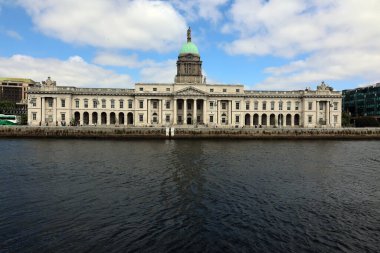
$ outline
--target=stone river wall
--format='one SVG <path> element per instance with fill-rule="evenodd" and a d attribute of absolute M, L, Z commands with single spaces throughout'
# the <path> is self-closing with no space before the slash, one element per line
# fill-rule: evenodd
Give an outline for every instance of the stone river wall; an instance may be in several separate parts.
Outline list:
<path fill-rule="evenodd" d="M 154 139 L 162 139 L 209 138 L 257 139 L 376 139 L 380 140 L 380 128 L 342 128 L 338 129 L 316 128 L 296 128 L 292 129 L 286 128 L 196 128 L 176 128 L 154 127 L 139 128 L 135 127 L 64 127 L 41 127 L 19 126 L 0 126 L 0 137 L 11 138 L 19 137 L 28 138 L 86 138 L 109 139 L 133 139 L 137 138 Z"/>

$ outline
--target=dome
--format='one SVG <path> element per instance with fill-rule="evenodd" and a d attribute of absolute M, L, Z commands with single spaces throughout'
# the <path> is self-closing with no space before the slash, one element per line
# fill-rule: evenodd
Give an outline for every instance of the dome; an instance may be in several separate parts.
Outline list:
<path fill-rule="evenodd" d="M 193 43 L 190 41 L 183 45 L 180 51 L 180 55 L 185 54 L 194 54 L 199 56 L 199 52 L 197 46 Z"/>

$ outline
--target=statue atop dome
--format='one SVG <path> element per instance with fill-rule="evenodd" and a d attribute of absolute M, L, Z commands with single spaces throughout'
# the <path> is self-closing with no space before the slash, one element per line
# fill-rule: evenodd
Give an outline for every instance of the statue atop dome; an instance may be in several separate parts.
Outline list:
<path fill-rule="evenodd" d="M 191 42 L 191 28 L 189 27 L 187 31 L 187 43 Z"/>

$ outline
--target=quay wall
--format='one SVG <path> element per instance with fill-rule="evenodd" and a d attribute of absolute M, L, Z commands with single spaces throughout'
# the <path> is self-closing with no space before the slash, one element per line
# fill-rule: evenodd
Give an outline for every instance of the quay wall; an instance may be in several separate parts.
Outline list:
<path fill-rule="evenodd" d="M 108 139 L 134 139 L 138 138 L 153 139 L 164 139 L 209 138 L 259 139 L 376 139 L 380 140 L 380 128 L 286 128 L 189 128 L 191 127 L 181 128 L 151 127 L 140 128 L 136 127 L 42 127 L 19 126 L 0 126 L 0 137 L 7 138 L 85 138 Z"/>

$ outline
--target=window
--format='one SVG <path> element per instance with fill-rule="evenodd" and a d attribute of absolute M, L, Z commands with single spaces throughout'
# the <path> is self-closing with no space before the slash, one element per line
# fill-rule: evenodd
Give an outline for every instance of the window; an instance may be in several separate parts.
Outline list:
<path fill-rule="evenodd" d="M 166 109 L 170 109 L 170 101 L 166 101 Z"/>
<path fill-rule="evenodd" d="M 249 110 L 250 108 L 250 103 L 248 102 L 246 102 L 246 110 Z"/>
<path fill-rule="evenodd" d="M 319 104 L 319 110 L 323 110 L 324 109 L 324 105 L 321 101 Z"/>
<path fill-rule="evenodd" d="M 283 110 L 283 102 L 281 100 L 279 103 L 279 110 Z"/>
<path fill-rule="evenodd" d="M 289 100 L 287 103 L 287 110 L 291 110 L 291 102 Z"/>
<path fill-rule="evenodd" d="M 157 91 L 157 88 L 153 88 L 153 91 Z"/>
<path fill-rule="evenodd" d="M 337 123 L 338 119 L 338 116 L 336 115 L 332 116 L 334 117 L 334 123 Z"/>
<path fill-rule="evenodd" d="M 166 120 L 165 118 L 166 122 L 166 123 L 170 123 L 170 115 L 166 115 Z"/>
<path fill-rule="evenodd" d="M 212 120 L 214 119 L 213 115 L 210 115 L 210 117 L 209 122 L 211 123 L 215 122 Z"/>
<path fill-rule="evenodd" d="M 61 107 L 65 107 L 65 99 L 61 99 Z"/>
<path fill-rule="evenodd" d="M 34 120 L 35 122 L 36 118 L 37 113 L 33 112 L 32 115 L 32 120 Z"/>
<path fill-rule="evenodd" d="M 144 102 L 145 101 L 141 100 L 139 102 L 139 108 L 142 109 L 144 108 Z"/>
<path fill-rule="evenodd" d="M 210 102 L 209 104 L 210 110 L 213 110 L 214 104 L 214 102 Z"/>
<path fill-rule="evenodd" d="M 170 91 L 170 88 L 166 88 L 166 91 Z"/>
<path fill-rule="evenodd" d="M 213 87 L 211 90 L 210 88 L 210 92 L 214 92 L 214 91 Z"/>
<path fill-rule="evenodd" d="M 31 101 L 33 107 L 36 107 L 36 98 L 33 98 Z"/>
<path fill-rule="evenodd" d="M 102 99 L 102 108 L 106 108 L 106 100 L 104 99 Z"/>
<path fill-rule="evenodd" d="M 240 108 L 240 102 L 236 102 L 236 110 L 239 110 Z"/>
<path fill-rule="evenodd" d="M 240 118 L 239 115 L 236 115 L 235 119 L 236 123 L 239 123 Z"/>
<path fill-rule="evenodd" d="M 111 102 L 111 108 L 115 108 L 115 100 L 112 99 Z"/>
<path fill-rule="evenodd" d="M 313 102 L 308 102 L 308 110 L 312 110 L 313 106 Z"/>
<path fill-rule="evenodd" d="M 61 115 L 61 120 L 63 121 L 67 120 L 65 118 L 65 114 L 63 112 Z"/>
<path fill-rule="evenodd" d="M 223 89 L 223 92 L 227 92 L 227 89 Z"/>
<path fill-rule="evenodd" d="M 226 108 L 226 103 L 224 101 L 222 104 L 222 109 L 225 110 Z"/>
<path fill-rule="evenodd" d="M 187 104 L 187 109 L 191 110 L 192 108 L 192 104 L 190 103 Z"/>
<path fill-rule="evenodd" d="M 254 104 L 254 110 L 258 110 L 258 101 L 255 101 Z"/>
<path fill-rule="evenodd" d="M 157 109 L 158 107 L 158 102 L 157 101 L 153 101 L 153 109 Z"/>
<path fill-rule="evenodd" d="M 143 91 L 144 90 L 142 86 L 141 88 L 140 86 L 139 91 Z"/>
<path fill-rule="evenodd" d="M 338 110 L 338 102 L 334 102 L 333 104 L 334 108 L 334 110 Z"/>
<path fill-rule="evenodd" d="M 75 102 L 76 108 L 79 108 L 79 100 L 76 100 Z"/>
<path fill-rule="evenodd" d="M 48 107 L 53 107 L 53 99 L 49 99 L 48 102 Z M 78 102 L 79 102 L 79 101 L 78 100 Z"/>
<path fill-rule="evenodd" d="M 128 108 L 131 109 L 132 107 L 132 100 L 128 100 Z"/>
<path fill-rule="evenodd" d="M 125 101 L 121 100 L 120 99 L 119 104 L 120 109 L 123 109 L 124 107 L 124 102 Z"/>
<path fill-rule="evenodd" d="M 312 116 L 308 116 L 308 123 L 312 123 Z"/>
<path fill-rule="evenodd" d="M 197 110 L 200 110 L 201 108 L 201 104 L 200 103 L 196 103 Z"/>
<path fill-rule="evenodd" d="M 236 89 L 236 92 L 239 93 L 240 91 L 240 89 Z"/>
<path fill-rule="evenodd" d="M 266 110 L 266 102 L 265 100 L 262 104 L 262 110 Z"/>
<path fill-rule="evenodd" d="M 178 106 L 178 110 L 182 110 L 182 106 L 183 104 L 182 103 L 178 103 L 177 108 Z"/>
<path fill-rule="evenodd" d="M 271 101 L 271 110 L 274 110 L 275 104 L 275 102 L 273 101 Z"/>
<path fill-rule="evenodd" d="M 84 108 L 88 108 L 88 100 L 86 98 L 84 101 Z"/>
<path fill-rule="evenodd" d="M 93 108 L 97 108 L 98 105 L 98 101 L 97 100 L 93 100 Z"/>
<path fill-rule="evenodd" d="M 295 104 L 295 110 L 299 110 L 299 104 L 301 104 L 297 101 Z"/>
<path fill-rule="evenodd" d="M 143 114 L 139 114 L 139 121 L 142 122 L 143 122 Z"/>

